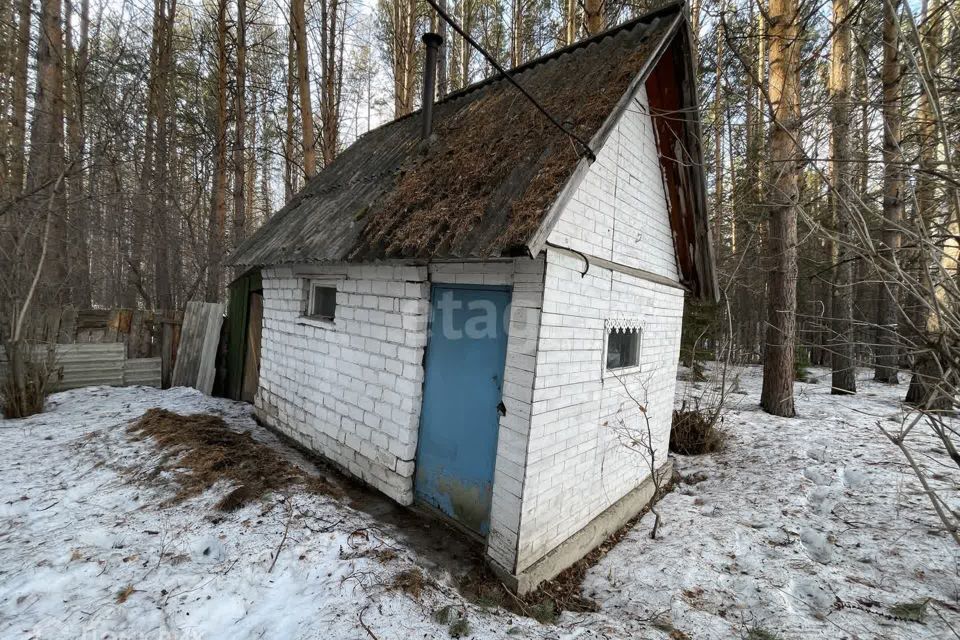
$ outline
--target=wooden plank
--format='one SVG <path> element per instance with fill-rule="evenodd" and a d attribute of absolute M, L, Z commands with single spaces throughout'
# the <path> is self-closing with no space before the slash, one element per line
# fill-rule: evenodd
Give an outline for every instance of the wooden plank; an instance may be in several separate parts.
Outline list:
<path fill-rule="evenodd" d="M 204 328 L 203 341 L 201 351 L 201 359 L 196 388 L 209 396 L 212 392 L 216 374 L 216 360 L 225 310 L 225 305 L 219 304 L 217 305 L 208 305 Z"/>
<path fill-rule="evenodd" d="M 76 342 L 76 333 L 77 309 L 71 305 L 63 308 L 61 313 L 59 329 L 57 338 L 57 342 L 61 344 L 70 344 Z"/>
<path fill-rule="evenodd" d="M 180 310 L 169 310 L 164 313 L 161 320 L 160 351 L 160 356 L 162 360 L 162 388 L 169 388 L 172 384 L 173 373 L 177 359 L 184 311 Z"/>
<path fill-rule="evenodd" d="M 103 342 L 103 337 L 105 330 L 104 328 L 82 328 L 77 330 L 76 339 L 76 343 L 98 343 Z"/>
<path fill-rule="evenodd" d="M 215 375 L 215 361 L 225 309 L 225 305 L 216 303 L 188 302 L 184 316 L 179 347 L 171 381 L 171 386 L 191 386 L 209 395 L 212 391 Z"/>
<path fill-rule="evenodd" d="M 117 341 L 123 341 L 125 342 L 130 332 L 132 318 L 133 316 L 134 310 L 130 309 L 119 309 L 117 317 L 118 321 L 117 326 Z"/>
<path fill-rule="evenodd" d="M 250 294 L 247 326 L 246 347 L 240 400 L 253 403 L 258 389 L 260 361 L 263 306 L 263 293 L 255 292 Z"/>
<path fill-rule="evenodd" d="M 202 303 L 188 302 L 186 308 L 183 321 L 180 345 L 177 351 L 177 358 L 172 375 L 171 386 L 194 386 L 196 382 L 196 376 L 199 366 L 197 350 L 200 346 L 199 330 L 201 319 L 201 311 L 198 306 Z"/>
<path fill-rule="evenodd" d="M 127 357 L 132 359 L 146 356 L 141 353 L 141 343 L 143 339 L 144 329 L 143 325 L 144 317 L 143 312 L 135 309 L 132 313 L 126 337 L 127 353 Z"/>
<path fill-rule="evenodd" d="M 37 339 L 41 342 L 56 343 L 59 332 L 61 309 L 49 309 L 44 315 L 44 320 L 41 334 Z"/>
<path fill-rule="evenodd" d="M 118 328 L 120 324 L 120 309 L 115 309 L 110 312 L 105 331 L 101 341 L 106 343 L 117 342 Z"/>
<path fill-rule="evenodd" d="M 159 322 L 160 312 L 151 311 L 147 310 L 142 312 L 138 332 L 139 338 L 136 353 L 136 358 L 147 358 L 160 357 L 159 348 Z"/>
<path fill-rule="evenodd" d="M 111 311 L 107 310 L 91 309 L 78 310 L 77 319 L 77 329 L 86 329 L 101 330 L 106 328 Z"/>

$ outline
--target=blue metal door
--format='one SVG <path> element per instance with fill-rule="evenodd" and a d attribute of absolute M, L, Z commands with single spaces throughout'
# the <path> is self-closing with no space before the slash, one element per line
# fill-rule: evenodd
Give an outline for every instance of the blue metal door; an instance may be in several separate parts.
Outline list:
<path fill-rule="evenodd" d="M 426 353 L 424 390 L 416 464 L 415 490 L 418 499 L 440 510 L 482 536 L 488 533 L 491 498 L 507 340 L 507 316 L 511 294 L 508 288 L 439 285 L 433 287 L 430 335 Z"/>

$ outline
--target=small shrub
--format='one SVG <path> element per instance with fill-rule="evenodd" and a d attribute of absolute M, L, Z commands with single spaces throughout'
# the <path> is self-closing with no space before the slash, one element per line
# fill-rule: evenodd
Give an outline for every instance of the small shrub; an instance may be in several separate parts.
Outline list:
<path fill-rule="evenodd" d="M 927 602 L 930 600 L 926 599 L 921 601 L 897 603 L 889 608 L 889 613 L 893 616 L 906 620 L 916 622 L 923 622 L 926 615 Z"/>
<path fill-rule="evenodd" d="M 469 622 L 464 616 L 451 623 L 448 629 L 449 636 L 452 638 L 463 638 L 471 633 L 471 626 Z"/>
<path fill-rule="evenodd" d="M 700 455 L 717 451 L 722 447 L 725 438 L 724 434 L 715 424 L 716 420 L 712 418 L 711 414 L 703 410 L 689 410 L 683 407 L 674 411 L 669 446 L 671 452 L 683 455 Z"/>
<path fill-rule="evenodd" d="M 779 640 L 779 636 L 772 632 L 758 626 L 754 626 L 747 631 L 747 640 Z"/>
<path fill-rule="evenodd" d="M 696 360 L 692 365 L 690 371 L 690 380 L 694 382 L 705 382 L 707 378 L 705 371 L 705 367 L 703 363 Z"/>
<path fill-rule="evenodd" d="M 546 598 L 529 606 L 530 612 L 530 616 L 542 624 L 555 624 L 559 615 L 557 610 L 556 605 L 552 599 Z"/>
<path fill-rule="evenodd" d="M 448 624 L 457 617 L 457 612 L 453 605 L 446 605 L 433 612 L 433 617 L 436 622 L 440 624 Z"/>
<path fill-rule="evenodd" d="M 59 376 L 60 371 L 55 362 L 55 352 L 51 349 L 38 348 L 22 340 L 9 342 L 4 345 L 7 356 L 7 372 L 0 384 L 0 398 L 4 417 L 10 419 L 22 418 L 41 413 L 50 390 L 51 382 Z"/>
<path fill-rule="evenodd" d="M 448 625 L 448 633 L 451 638 L 461 638 L 471 633 L 471 627 L 465 613 L 459 610 L 452 605 L 447 605 L 433 612 L 433 619 L 439 624 Z"/>

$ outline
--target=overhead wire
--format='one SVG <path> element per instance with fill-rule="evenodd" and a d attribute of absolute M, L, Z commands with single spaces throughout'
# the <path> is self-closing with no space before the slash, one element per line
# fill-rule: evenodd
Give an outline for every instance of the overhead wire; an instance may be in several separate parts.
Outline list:
<path fill-rule="evenodd" d="M 438 4 L 435 0 L 425 0 L 448 25 L 485 58 L 499 74 L 516 88 L 554 125 L 571 139 L 582 147 L 582 154 L 588 157 L 593 162 L 597 157 L 587 142 L 560 122 L 541 105 L 532 94 L 516 81 L 502 65 L 478 43 L 451 17 Z"/>

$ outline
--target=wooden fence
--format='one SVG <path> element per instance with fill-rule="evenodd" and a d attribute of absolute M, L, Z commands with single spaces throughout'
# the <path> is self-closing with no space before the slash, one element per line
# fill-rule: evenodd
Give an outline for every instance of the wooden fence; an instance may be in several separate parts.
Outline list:
<path fill-rule="evenodd" d="M 125 345 L 125 360 L 130 364 L 124 365 L 132 384 L 138 384 L 132 380 L 152 379 L 152 374 L 146 373 L 153 365 L 138 360 L 160 358 L 161 383 L 164 389 L 169 387 L 177 356 L 184 311 L 158 311 L 127 309 L 78 309 L 68 306 L 60 309 L 50 309 L 35 316 L 33 320 L 27 323 L 24 337 L 32 342 L 52 344 L 100 344 L 121 343 Z"/>

